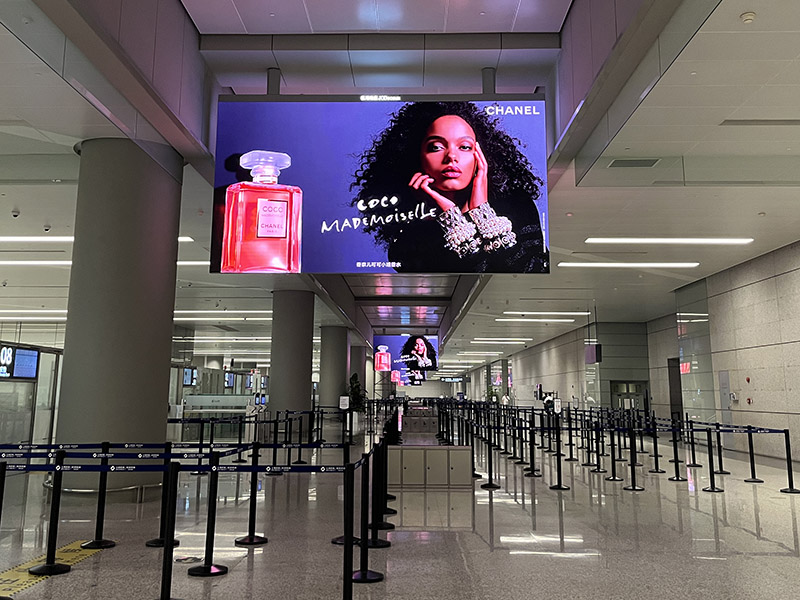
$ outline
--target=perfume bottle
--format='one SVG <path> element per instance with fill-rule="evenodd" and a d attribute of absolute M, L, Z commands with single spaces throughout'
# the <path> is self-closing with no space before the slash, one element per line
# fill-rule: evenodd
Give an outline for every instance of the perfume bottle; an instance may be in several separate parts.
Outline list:
<path fill-rule="evenodd" d="M 227 187 L 222 251 L 221 272 L 270 272 L 299 273 L 301 268 L 301 223 L 302 191 L 299 187 L 277 184 L 280 170 L 291 166 L 291 157 L 285 153 L 255 150 L 242 155 L 239 165 L 251 171 L 253 182 L 240 182 Z"/>
<path fill-rule="evenodd" d="M 388 346 L 384 345 L 380 345 L 374 357 L 375 365 L 374 370 L 379 372 L 386 371 L 391 371 L 391 355 L 388 351 Z"/>

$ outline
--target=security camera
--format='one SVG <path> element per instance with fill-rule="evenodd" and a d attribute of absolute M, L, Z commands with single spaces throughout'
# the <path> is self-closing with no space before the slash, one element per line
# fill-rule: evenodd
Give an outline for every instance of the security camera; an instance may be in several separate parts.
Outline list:
<path fill-rule="evenodd" d="M 11 212 L 11 216 L 14 218 L 16 218 L 20 216 L 20 210 L 17 208 L 13 208 Z"/>
<path fill-rule="evenodd" d="M 48 232 L 51 231 L 52 228 L 51 225 L 47 224 L 46 223 L 43 227 L 44 232 Z"/>

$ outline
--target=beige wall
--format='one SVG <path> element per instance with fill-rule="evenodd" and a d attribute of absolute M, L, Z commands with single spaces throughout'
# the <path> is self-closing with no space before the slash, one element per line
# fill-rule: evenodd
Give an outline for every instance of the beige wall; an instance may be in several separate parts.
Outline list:
<path fill-rule="evenodd" d="M 707 279 L 709 316 L 715 389 L 719 391 L 719 371 L 729 371 L 731 391 L 736 394 L 737 400 L 731 404 L 733 423 L 782 429 L 787 427 L 794 433 L 800 432 L 800 400 L 796 394 L 800 389 L 800 241 L 712 276 Z M 756 439 L 756 452 L 784 456 L 783 439 L 776 435 L 758 435 Z M 746 450 L 746 437 L 736 435 L 736 447 Z M 727 403 L 720 400 L 717 393 L 718 409 L 724 409 Z"/>

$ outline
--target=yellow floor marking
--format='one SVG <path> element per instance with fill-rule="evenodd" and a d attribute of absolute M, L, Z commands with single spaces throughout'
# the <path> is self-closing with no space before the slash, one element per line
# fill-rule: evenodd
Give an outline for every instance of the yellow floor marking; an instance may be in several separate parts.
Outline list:
<path fill-rule="evenodd" d="M 38 576 L 28 573 L 28 569 L 44 562 L 46 554 L 0 573 L 0 596 L 6 596 L 14 594 L 29 588 L 39 582 L 49 578 L 49 576 Z M 56 562 L 69 565 L 74 565 L 100 551 L 101 550 L 85 550 L 80 547 L 84 541 L 80 540 L 69 544 L 56 550 Z"/>

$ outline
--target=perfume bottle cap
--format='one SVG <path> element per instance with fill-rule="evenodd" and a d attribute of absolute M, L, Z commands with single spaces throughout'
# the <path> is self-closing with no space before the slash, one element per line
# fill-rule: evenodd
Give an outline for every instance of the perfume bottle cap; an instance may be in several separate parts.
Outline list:
<path fill-rule="evenodd" d="M 270 151 L 254 150 L 243 154 L 240 158 L 240 166 L 251 171 L 254 178 L 269 177 L 273 177 L 277 178 L 281 170 L 291 166 L 291 157 L 284 153 Z"/>

